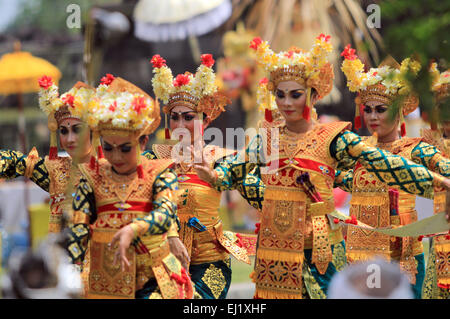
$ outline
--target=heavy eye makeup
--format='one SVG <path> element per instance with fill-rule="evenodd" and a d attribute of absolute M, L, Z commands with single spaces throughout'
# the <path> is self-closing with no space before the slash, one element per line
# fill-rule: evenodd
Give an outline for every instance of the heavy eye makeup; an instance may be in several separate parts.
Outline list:
<path fill-rule="evenodd" d="M 291 91 L 288 93 L 291 98 L 296 99 L 300 98 L 304 93 L 304 91 L 302 90 L 293 90 L 295 91 Z M 280 90 L 277 90 L 276 92 L 276 96 L 281 99 L 286 97 L 286 93 Z"/>
<path fill-rule="evenodd" d="M 79 124 L 75 124 L 77 125 L 69 126 L 71 127 L 61 126 L 59 128 L 60 134 L 65 135 L 67 135 L 71 129 L 73 133 L 78 134 L 81 132 L 82 126 Z"/>
<path fill-rule="evenodd" d="M 128 144 L 130 143 L 126 143 L 119 146 L 118 147 L 122 153 L 127 153 L 131 151 L 131 145 Z M 109 152 L 113 150 L 113 146 L 108 143 L 104 141 L 103 144 L 103 149 L 105 152 Z"/>
<path fill-rule="evenodd" d="M 374 107 L 374 111 L 380 114 L 381 114 L 387 111 L 387 107 L 383 105 L 378 105 Z M 372 113 L 372 107 L 365 105 L 363 111 L 368 114 Z"/>
<path fill-rule="evenodd" d="M 179 121 L 181 116 L 184 121 L 192 121 L 194 118 L 196 116 L 191 113 L 180 113 L 182 114 L 176 113 L 171 113 L 171 117 L 170 115 L 171 120 L 175 121 Z"/>

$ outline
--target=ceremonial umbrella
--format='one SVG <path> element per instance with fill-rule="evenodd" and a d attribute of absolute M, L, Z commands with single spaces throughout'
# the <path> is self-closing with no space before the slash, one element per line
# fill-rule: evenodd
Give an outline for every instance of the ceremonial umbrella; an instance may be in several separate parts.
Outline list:
<path fill-rule="evenodd" d="M 20 42 L 14 42 L 14 52 L 4 54 L 0 60 L 0 95 L 4 95 L 17 94 L 18 100 L 18 109 L 19 113 L 18 122 L 20 143 L 22 152 L 26 153 L 25 117 L 24 114 L 22 94 L 27 93 L 37 92 L 39 89 L 38 79 L 44 75 L 50 76 L 57 83 L 61 76 L 59 69 L 46 60 L 33 56 L 30 52 L 21 51 L 21 47 Z M 25 185 L 25 199 L 26 207 L 28 207 L 28 195 L 27 188 Z M 30 225 L 30 216 L 28 216 L 29 237 L 31 242 Z"/>

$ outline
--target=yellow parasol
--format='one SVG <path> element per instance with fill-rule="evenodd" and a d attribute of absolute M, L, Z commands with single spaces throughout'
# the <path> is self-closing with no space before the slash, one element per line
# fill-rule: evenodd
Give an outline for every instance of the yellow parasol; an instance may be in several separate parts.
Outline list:
<path fill-rule="evenodd" d="M 4 54 L 0 60 L 0 94 L 6 95 L 38 92 L 39 88 L 38 79 L 44 75 L 49 75 L 56 83 L 61 77 L 61 73 L 58 68 L 53 65 L 49 62 L 41 58 L 33 56 L 32 54 L 21 50 L 20 42 L 16 42 L 14 45 L 15 52 Z"/>
<path fill-rule="evenodd" d="M 21 150 L 24 154 L 26 151 L 25 121 L 23 106 L 22 94 L 27 93 L 38 92 L 39 88 L 38 79 L 45 75 L 50 76 L 57 83 L 61 77 L 61 73 L 58 68 L 42 58 L 34 57 L 31 53 L 27 52 L 21 51 L 21 46 L 19 41 L 14 42 L 14 52 L 5 54 L 0 58 L 0 95 L 4 95 L 17 94 L 18 100 L 18 107 L 19 115 L 18 122 Z M 29 203 L 28 188 L 25 184 L 24 193 L 24 200 L 27 208 Z M 31 219 L 28 212 L 28 233 L 31 245 Z"/>
<path fill-rule="evenodd" d="M 14 42 L 14 52 L 5 54 L 0 58 L 0 95 L 18 94 L 19 125 L 19 132 L 22 151 L 26 152 L 25 127 L 25 121 L 23 111 L 23 107 L 22 94 L 27 93 L 35 92 L 39 91 L 38 79 L 44 75 L 51 76 L 53 80 L 57 83 L 61 77 L 61 73 L 58 68 L 42 58 L 35 57 L 28 52 L 21 51 L 21 46 L 19 41 Z"/>

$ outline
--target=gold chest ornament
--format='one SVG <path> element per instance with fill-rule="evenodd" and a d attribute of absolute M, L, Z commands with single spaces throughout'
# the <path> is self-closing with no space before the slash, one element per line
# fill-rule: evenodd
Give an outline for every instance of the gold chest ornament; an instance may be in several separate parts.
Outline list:
<path fill-rule="evenodd" d="M 349 123 L 341 122 L 337 122 L 323 125 L 318 124 L 312 130 L 302 134 L 294 134 L 282 127 L 279 143 L 269 142 L 266 154 L 270 154 L 268 167 L 278 166 L 278 168 L 261 175 L 266 186 L 260 230 L 258 236 L 258 247 L 256 255 L 255 274 L 256 288 L 255 297 L 263 298 L 302 299 L 302 275 L 305 249 L 312 249 L 311 261 L 321 274 L 325 273 L 332 258 L 331 245 L 343 240 L 341 230 L 331 230 L 327 214 L 334 210 L 334 201 L 332 193 L 333 186 L 335 161 L 329 152 L 329 148 L 332 141 L 338 134 L 349 127 Z M 312 183 L 322 198 L 323 202 L 313 202 L 298 183 L 298 179 L 303 172 L 308 172 Z M 279 149 L 270 149 L 278 145 Z"/>

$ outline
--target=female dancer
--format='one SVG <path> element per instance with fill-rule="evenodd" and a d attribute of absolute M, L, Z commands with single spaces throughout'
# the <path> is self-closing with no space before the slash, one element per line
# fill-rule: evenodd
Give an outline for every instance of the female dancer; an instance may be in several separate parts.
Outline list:
<path fill-rule="evenodd" d="M 89 161 L 91 149 L 91 142 L 89 130 L 82 131 L 86 126 L 80 119 L 83 108 L 87 105 L 94 90 L 80 81 L 67 92 L 58 97 L 58 88 L 50 77 L 44 76 L 39 81 L 40 86 L 39 101 L 40 108 L 48 115 L 48 125 L 51 134 L 50 141 L 50 154 L 44 158 L 39 157 L 35 148 L 26 156 L 20 152 L 8 150 L 0 150 L 0 178 L 15 178 L 21 176 L 26 176 L 49 194 L 51 199 L 50 204 L 51 211 L 49 223 L 49 232 L 61 232 L 63 221 L 62 206 L 71 204 L 72 198 L 69 185 L 77 185 L 80 175 L 77 164 Z M 56 131 L 59 131 L 59 140 L 61 148 L 68 153 L 70 157 L 62 157 L 58 156 Z"/>
<path fill-rule="evenodd" d="M 146 93 L 129 82 L 112 77 L 97 88 L 95 97 L 90 102 L 86 120 L 94 131 L 102 137 L 105 159 L 100 156 L 97 162 L 81 165 L 82 176 L 73 201 L 73 225 L 70 229 L 70 238 L 67 248 L 74 263 L 80 265 L 88 246 L 90 250 L 90 260 L 88 298 L 192 298 L 192 289 L 190 279 L 180 262 L 170 251 L 168 231 L 172 224 L 177 223 L 175 196 L 174 192 L 178 186 L 176 174 L 169 168 L 172 160 L 148 160 L 140 154 L 148 139 L 147 134 L 153 132 L 160 122 L 159 107 Z"/>
<path fill-rule="evenodd" d="M 433 191 L 433 185 L 443 183 L 449 186 L 449 181 L 435 176 L 422 166 L 382 150 L 364 144 L 359 136 L 349 131 L 350 123 L 338 122 L 327 124 L 320 124 L 310 119 L 315 117 L 313 106 L 318 99 L 331 92 L 333 75 L 331 66 L 325 58 L 331 50 L 330 37 L 321 34 L 309 52 L 294 49 L 276 54 L 269 48 L 268 43 L 256 37 L 250 44 L 256 50 L 258 62 L 264 66 L 271 78 L 261 81 L 260 102 L 266 109 L 275 103 L 284 120 L 278 127 L 280 132 L 278 141 L 274 143 L 269 140 L 276 135 L 257 136 L 246 150 L 247 161 L 240 160 L 245 157 L 239 153 L 232 161 L 224 162 L 212 170 L 203 162 L 195 166 L 199 176 L 218 189 L 226 189 L 235 185 L 236 181 L 231 171 L 237 165 L 244 174 L 254 169 L 255 165 L 261 168 L 262 179 L 266 187 L 256 255 L 254 279 L 256 283 L 255 298 L 325 298 L 330 278 L 345 265 L 345 247 L 341 230 L 335 227 L 331 214 L 335 215 L 332 190 L 336 167 L 341 164 L 350 168 L 357 159 L 372 173 L 385 182 L 411 192 L 430 195 Z M 266 119 L 270 120 L 271 112 L 268 108 Z"/>
<path fill-rule="evenodd" d="M 382 149 L 401 156 L 426 167 L 430 170 L 446 177 L 450 176 L 450 161 L 444 157 L 435 147 L 422 141 L 422 139 L 405 137 L 406 130 L 403 116 L 413 111 L 418 105 L 418 98 L 408 91 L 404 77 L 409 68 L 416 73 L 421 65 L 407 58 L 399 65 L 391 59 L 374 69 L 364 72 L 364 66 L 354 54 L 354 50 L 347 46 L 343 53 L 345 57 L 342 68 L 347 78 L 350 90 L 358 92 L 356 103 L 357 112 L 361 107 L 363 111 L 363 118 L 368 127 L 370 134 L 377 134 L 377 141 L 369 142 Z M 335 184 L 339 186 L 341 177 L 346 184 L 343 188 L 351 191 L 350 214 L 355 216 L 360 221 L 374 227 L 380 227 L 405 225 L 417 221 L 417 213 L 415 209 L 415 195 L 391 189 L 385 183 L 381 182 L 363 166 L 358 162 L 350 172 L 338 174 Z M 352 263 L 361 260 L 366 260 L 376 255 L 382 255 L 386 258 L 398 261 L 403 272 L 407 274 L 414 290 L 415 298 L 420 299 L 425 273 L 425 263 L 421 238 L 405 237 L 394 237 L 374 232 L 369 232 L 349 226 L 347 237 L 347 260 Z M 396 98 L 401 99 L 399 111 L 393 120 L 389 117 L 388 111 L 393 105 Z M 361 125 L 358 112 L 354 123 Z"/>
<path fill-rule="evenodd" d="M 219 215 L 221 193 L 199 178 L 196 174 L 190 156 L 184 159 L 180 151 L 183 146 L 190 146 L 199 147 L 212 167 L 226 156 L 235 153 L 235 151 L 205 144 L 203 140 L 203 130 L 225 110 L 224 106 L 230 102 L 226 97 L 218 93 L 213 68 L 214 60 L 210 54 L 205 54 L 201 57 L 202 63 L 195 75 L 186 73 L 173 79 L 171 70 L 167 67 L 163 58 L 156 54 L 152 59 L 155 75 L 152 82 L 155 95 L 167 105 L 162 109 L 166 116 L 166 138 L 171 137 L 167 124 L 167 116 L 170 115 L 170 127 L 175 134 L 177 129 L 186 129 L 189 133 L 188 137 L 180 136 L 181 143 L 177 144 L 180 148 L 163 144 L 152 146 L 152 150 L 144 154 L 150 159 L 176 159 L 172 167 L 178 175 L 178 179 L 181 190 L 185 190 L 184 201 L 178 206 L 178 216 L 181 222 L 180 237 L 187 248 L 190 256 L 190 264 L 189 271 L 197 292 L 202 298 L 209 299 L 225 298 L 231 283 L 231 275 L 230 254 L 239 260 L 250 263 L 247 251 L 243 246 L 242 237 L 231 232 L 224 231 Z M 260 207 L 261 197 L 254 193 L 247 195 L 251 188 L 258 189 L 259 178 L 248 178 L 242 192 L 248 201 L 256 207 Z M 187 154 L 191 154 L 186 148 Z"/>
<path fill-rule="evenodd" d="M 430 247 L 423 289 L 423 299 L 450 299 L 450 234 L 437 236 L 430 239 Z M 422 135 L 425 141 L 435 146 L 448 158 L 450 157 L 450 121 L 443 121 L 441 129 L 428 129 L 422 131 Z M 434 79 L 432 89 L 435 99 L 435 104 L 438 109 L 444 105 L 444 101 L 450 97 L 450 69 L 440 74 L 434 62 L 431 68 Z M 434 205 L 434 213 L 439 213 L 445 208 L 446 198 L 445 190 L 439 188 L 435 190 Z"/>

